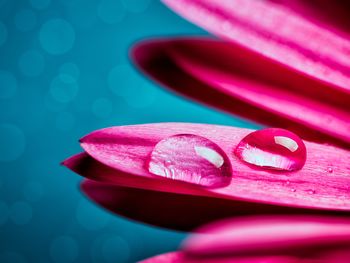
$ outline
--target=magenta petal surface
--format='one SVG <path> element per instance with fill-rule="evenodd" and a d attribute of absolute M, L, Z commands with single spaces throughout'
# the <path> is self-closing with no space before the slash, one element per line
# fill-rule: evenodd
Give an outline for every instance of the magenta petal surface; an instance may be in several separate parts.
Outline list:
<path fill-rule="evenodd" d="M 170 123 L 114 127 L 96 131 L 86 136 L 81 140 L 81 144 L 85 151 L 95 160 L 106 166 L 124 173 L 134 175 L 133 180 L 123 180 L 125 186 L 187 194 L 223 198 L 231 200 L 262 203 L 274 205 L 321 210 L 328 210 L 348 212 L 350 210 L 349 173 L 348 158 L 350 152 L 336 147 L 307 142 L 304 143 L 309 153 L 304 167 L 299 171 L 283 173 L 259 170 L 251 168 L 237 158 L 232 153 L 241 140 L 248 134 L 252 132 L 251 130 L 215 125 Z M 232 179 L 230 184 L 224 187 L 216 188 L 206 188 L 156 176 L 148 172 L 147 161 L 151 152 L 159 141 L 177 134 L 195 134 L 206 138 L 218 145 L 227 155 L 232 168 Z M 141 184 L 138 179 L 149 182 Z"/>
<path fill-rule="evenodd" d="M 215 257 L 201 258 L 197 258 L 189 257 L 181 252 L 171 252 L 169 253 L 163 254 L 144 260 L 138 263 L 347 263 L 346 261 L 338 259 L 335 262 L 333 257 L 321 258 L 304 258 L 289 256 L 277 255 L 263 256 L 253 257 L 255 256 L 237 257 L 231 258 L 229 257 L 225 258 Z"/>
<path fill-rule="evenodd" d="M 198 229 L 198 234 L 193 235 L 183 243 L 183 250 L 190 255 L 204 257 L 221 256 L 240 257 L 246 255 L 264 255 L 277 253 L 287 255 L 287 254 L 303 256 L 306 255 L 315 255 L 336 249 L 350 249 L 350 221 L 345 219 L 339 219 L 318 217 L 287 216 L 289 217 L 274 216 L 276 217 L 258 217 L 242 218 L 217 222 L 207 226 Z"/>
<path fill-rule="evenodd" d="M 181 15 L 212 33 L 230 40 L 280 63 L 294 70 L 339 87 L 349 92 L 350 72 L 350 37 L 333 29 L 329 28 L 315 20 L 309 20 L 307 16 L 300 15 L 287 5 L 282 5 L 275 1 L 225 0 L 163 0 L 168 6 Z"/>
<path fill-rule="evenodd" d="M 183 256 L 181 252 L 168 252 L 170 253 L 163 254 L 144 260 L 143 260 L 138 263 L 179 263 L 184 262 Z"/>
<path fill-rule="evenodd" d="M 223 198 L 216 198 L 205 196 L 189 194 L 180 194 L 175 191 L 180 190 L 175 185 L 163 183 L 169 187 L 173 187 L 173 192 L 167 192 L 159 190 L 148 190 L 140 188 L 122 186 L 111 183 L 92 181 L 94 180 L 87 180 L 82 183 L 81 187 L 84 193 L 92 200 L 106 209 L 114 213 L 128 218 L 134 220 L 155 226 L 184 231 L 190 231 L 202 225 L 217 220 L 225 218 L 243 215 L 289 213 L 287 214 L 306 213 L 311 213 L 313 211 L 281 206 L 275 206 L 262 203 L 258 203 L 236 200 L 230 200 Z M 147 182 L 143 182 L 147 188 Z"/>

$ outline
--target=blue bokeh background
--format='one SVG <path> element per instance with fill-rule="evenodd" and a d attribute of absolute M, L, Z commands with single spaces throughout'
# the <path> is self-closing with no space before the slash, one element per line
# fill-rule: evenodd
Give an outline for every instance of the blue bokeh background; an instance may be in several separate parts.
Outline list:
<path fill-rule="evenodd" d="M 134 69 L 128 58 L 128 50 L 133 43 L 145 38 L 188 34 L 203 35 L 208 34 L 177 16 L 157 0 L 0 0 L 0 224 L 0 263 L 95 262 L 133 262 L 163 252 L 175 250 L 185 234 L 155 228 L 112 215 L 91 203 L 80 193 L 78 185 L 82 178 L 59 165 L 60 161 L 80 151 L 78 139 L 89 132 L 106 126 L 173 121 L 222 124 L 238 126 L 250 126 L 246 122 L 186 100 L 164 90 L 151 82 Z"/>

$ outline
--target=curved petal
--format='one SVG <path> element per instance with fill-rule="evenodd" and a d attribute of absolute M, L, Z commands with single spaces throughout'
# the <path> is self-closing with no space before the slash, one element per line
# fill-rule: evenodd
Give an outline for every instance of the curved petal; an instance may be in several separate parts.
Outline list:
<path fill-rule="evenodd" d="M 350 9 L 350 4 L 348 1 L 338 0 L 322 0 L 314 1 L 292 0 L 274 0 L 275 2 L 289 8 L 295 12 L 311 21 L 318 23 L 325 28 L 329 28 L 332 30 L 340 30 L 348 34 L 350 31 L 350 24 L 348 16 Z"/>
<path fill-rule="evenodd" d="M 144 260 L 143 260 L 138 263 L 179 263 L 183 262 L 183 256 L 181 252 L 168 252 L 170 253 L 163 254 Z"/>
<path fill-rule="evenodd" d="M 213 257 L 205 258 L 197 258 L 189 257 L 185 255 L 181 252 L 172 252 L 163 254 L 144 260 L 138 263 L 317 263 L 346 263 L 346 261 L 338 259 L 340 261 L 334 261 L 333 258 L 319 259 L 321 258 L 299 258 L 291 256 L 275 255 L 277 256 L 261 256 L 257 257 L 251 256 L 244 257 L 224 258 Z"/>
<path fill-rule="evenodd" d="M 163 0 L 166 4 L 176 12 L 207 30 L 221 37 L 225 38 L 278 62 L 289 68 L 339 87 L 345 91 L 349 92 L 350 70 L 350 37 L 331 28 L 326 28 L 316 20 L 312 21 L 302 15 L 297 13 L 288 6 L 279 4 L 274 1 L 226 0 Z"/>
<path fill-rule="evenodd" d="M 350 148 L 350 114 L 348 108 L 350 100 L 350 93 L 318 80 L 290 70 L 272 61 L 239 46 L 225 42 L 212 40 L 205 38 L 193 38 L 191 39 L 156 40 L 139 43 L 133 50 L 133 56 L 134 60 L 144 72 L 162 84 L 179 93 L 214 107 L 266 125 L 283 127 L 299 134 L 304 138 L 315 141 L 323 141 L 335 143 Z"/>
<path fill-rule="evenodd" d="M 324 217 L 288 216 L 261 217 L 256 217 L 232 219 L 214 223 L 203 227 L 197 230 L 198 234 L 190 236 L 185 242 L 182 249 L 188 254 L 199 257 L 228 256 L 232 257 L 253 256 L 278 254 L 298 256 L 315 255 L 329 251 L 341 249 L 345 251 L 350 248 L 350 221 L 345 219 L 330 218 Z"/>
<path fill-rule="evenodd" d="M 185 231 L 191 230 L 204 224 L 220 219 L 235 216 L 257 214 L 274 214 L 317 213 L 317 211 L 252 202 L 222 198 L 215 198 L 207 196 L 203 196 L 203 193 L 187 184 L 182 184 L 175 181 L 163 180 L 157 178 L 152 180 L 121 172 L 105 165 L 95 160 L 84 152 L 67 160 L 63 164 L 75 172 L 91 180 L 84 181 L 82 185 L 82 189 L 87 196 L 98 204 L 112 212 L 132 219 L 156 226 Z"/>
<path fill-rule="evenodd" d="M 172 252 L 156 256 L 142 261 L 142 263 L 164 262 L 201 263 L 309 263 L 347 263 L 350 255 L 350 221 L 346 219 L 325 217 L 287 216 L 277 216 L 271 217 L 257 216 L 255 217 L 244 217 L 232 219 L 228 219 L 207 225 L 198 229 L 196 234 L 190 235 L 183 244 L 179 252 Z"/>
<path fill-rule="evenodd" d="M 165 192 L 123 187 L 111 184 L 88 180 L 83 182 L 82 187 L 83 192 L 91 199 L 98 204 L 112 212 L 125 217 L 155 226 L 184 231 L 190 231 L 199 226 L 215 220 L 242 214 L 259 213 L 266 214 L 264 213 L 278 212 L 276 208 L 258 204 L 227 200 L 218 198 L 214 198 L 192 195 L 180 194 Z"/>
<path fill-rule="evenodd" d="M 195 195 L 208 196 L 248 202 L 255 202 L 281 206 L 343 212 L 347 213 L 350 209 L 349 176 L 349 168 L 348 164 L 349 152 L 335 147 L 305 142 L 308 154 L 306 164 L 301 170 L 293 172 L 276 172 L 256 169 L 246 165 L 236 158 L 233 153 L 234 149 L 241 139 L 248 134 L 251 130 L 222 126 L 199 124 L 163 123 L 155 124 L 113 127 L 96 131 L 86 136 L 81 140 L 81 144 L 85 151 L 94 159 L 103 164 L 121 172 L 136 175 L 135 180 L 129 180 L 124 186 L 136 187 L 136 178 L 150 182 L 137 187 Z M 232 169 L 232 181 L 228 186 L 217 188 L 207 188 L 181 182 L 153 175 L 148 171 L 146 163 L 153 148 L 157 142 L 171 135 L 188 133 L 198 135 L 207 138 L 217 144 L 228 156 Z"/>

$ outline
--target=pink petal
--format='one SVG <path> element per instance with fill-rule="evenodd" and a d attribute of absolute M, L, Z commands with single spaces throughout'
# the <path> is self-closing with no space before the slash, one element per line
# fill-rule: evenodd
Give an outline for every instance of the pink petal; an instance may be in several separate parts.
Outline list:
<path fill-rule="evenodd" d="M 233 154 L 234 148 L 243 137 L 248 134 L 251 130 L 222 126 L 200 124 L 163 123 L 155 124 L 114 127 L 93 132 L 82 139 L 81 144 L 85 151 L 94 159 L 103 164 L 121 172 L 135 175 L 134 179 L 126 181 L 122 185 L 132 187 L 140 187 L 145 189 L 204 196 L 218 197 L 231 200 L 262 203 L 274 205 L 321 210 L 328 210 L 348 212 L 350 208 L 349 176 L 349 152 L 339 148 L 307 142 L 305 142 L 308 154 L 308 158 L 303 169 L 292 173 L 274 172 L 254 169 L 239 161 Z M 162 139 L 175 134 L 193 134 L 205 137 L 218 145 L 228 155 L 232 170 L 232 182 L 227 186 L 213 189 L 200 187 L 153 175 L 149 173 L 146 167 L 146 162 L 155 144 Z M 140 185 L 137 178 L 151 182 Z"/>
<path fill-rule="evenodd" d="M 202 38 L 197 39 L 183 39 L 150 41 L 139 44 L 133 51 L 134 59 L 141 69 L 158 81 L 179 93 L 225 111 L 236 114 L 242 117 L 271 126 L 279 126 L 298 133 L 304 138 L 319 141 L 333 142 L 346 147 L 350 147 L 350 116 L 348 108 L 350 100 L 350 92 L 315 78 L 292 71 L 284 66 L 239 46 L 228 43 Z"/>
<path fill-rule="evenodd" d="M 165 263 L 169 262 L 190 263 L 299 263 L 348 263 L 350 256 L 350 221 L 346 219 L 321 217 L 291 216 L 277 216 L 271 217 L 258 216 L 254 217 L 244 217 L 216 222 L 200 228 L 197 230 L 197 234 L 190 235 L 184 242 L 180 251 L 163 254 L 142 261 L 142 263 Z"/>
<path fill-rule="evenodd" d="M 167 192 L 156 190 L 147 190 L 140 188 L 133 188 L 108 183 L 86 180 L 81 185 L 83 192 L 92 200 L 113 213 L 148 224 L 155 226 L 184 231 L 189 231 L 202 225 L 220 219 L 234 216 L 254 214 L 301 213 L 310 213 L 310 211 L 285 207 L 274 206 L 236 200 L 230 200 L 222 198 L 215 198 L 190 194 L 179 194 L 175 192 L 178 190 L 175 186 L 172 192 Z M 150 185 L 144 184 L 145 189 Z M 173 186 L 169 182 L 167 186 Z"/>
<path fill-rule="evenodd" d="M 138 262 L 141 263 L 179 263 L 183 262 L 183 256 L 181 252 L 170 252 L 168 253 L 159 255 L 145 260 Z"/>
<path fill-rule="evenodd" d="M 293 257 L 281 256 L 262 256 L 258 257 L 226 258 L 216 258 L 218 257 L 210 258 L 194 258 L 188 257 L 181 252 L 171 252 L 169 253 L 163 254 L 144 260 L 138 263 L 311 263 L 311 262 Z M 336 263 L 331 261 L 327 261 L 327 263 Z M 317 263 L 321 263 L 324 261 L 317 261 Z M 338 263 L 346 263 L 344 262 L 335 262 Z"/>
<path fill-rule="evenodd" d="M 274 1 L 226 0 L 162 0 L 171 8 L 186 18 L 218 36 L 228 39 L 253 51 L 278 62 L 294 70 L 336 86 L 349 93 L 350 89 L 348 84 L 350 80 L 350 37 L 332 28 L 327 28 L 316 20 L 311 21 L 288 6 L 279 4 Z"/>
<path fill-rule="evenodd" d="M 337 29 L 346 32 L 350 32 L 350 23 L 348 17 L 350 6 L 349 1 L 337 0 L 321 0 L 315 1 L 293 0 L 275 0 L 275 2 L 281 4 L 308 19 L 317 23 L 319 23 L 324 27 L 333 30 Z"/>
<path fill-rule="evenodd" d="M 273 217 L 257 217 L 233 219 L 219 222 L 200 228 L 197 235 L 193 235 L 184 242 L 183 249 L 186 253 L 198 257 L 203 257 L 224 256 L 237 257 L 257 255 L 270 255 L 276 253 L 286 255 L 297 255 L 301 256 L 322 254 L 326 251 L 331 251 L 334 249 L 345 248 L 350 249 L 350 220 L 318 217 L 287 216 L 283 217 L 279 216 Z"/>

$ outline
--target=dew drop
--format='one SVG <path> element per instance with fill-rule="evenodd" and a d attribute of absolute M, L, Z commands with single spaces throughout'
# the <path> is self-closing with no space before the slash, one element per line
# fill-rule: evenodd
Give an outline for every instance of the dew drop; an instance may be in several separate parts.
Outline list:
<path fill-rule="evenodd" d="M 311 194 L 315 194 L 317 192 L 313 189 L 311 189 L 307 191 L 309 192 L 307 193 Z"/>
<path fill-rule="evenodd" d="M 149 172 L 155 175 L 195 184 L 207 187 L 221 187 L 229 184 L 231 179 L 231 167 L 227 156 L 221 148 L 213 142 L 203 137 L 190 134 L 178 134 L 164 139 L 157 143 L 150 155 L 148 166 Z"/>
<path fill-rule="evenodd" d="M 327 170 L 328 173 L 333 173 L 333 168 L 332 167 L 328 167 Z"/>
<path fill-rule="evenodd" d="M 302 168 L 306 160 L 306 148 L 302 140 L 295 134 L 287 130 L 276 128 L 268 128 L 256 131 L 255 131 L 244 137 L 235 149 L 235 155 L 241 160 L 245 162 L 256 166 L 274 170 L 289 171 L 298 170 Z"/>

